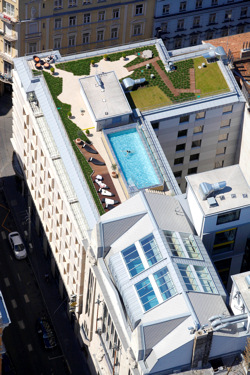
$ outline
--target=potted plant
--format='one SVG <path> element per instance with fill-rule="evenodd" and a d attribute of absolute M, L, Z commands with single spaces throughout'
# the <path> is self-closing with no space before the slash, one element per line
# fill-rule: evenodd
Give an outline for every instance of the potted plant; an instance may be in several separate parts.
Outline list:
<path fill-rule="evenodd" d="M 90 133 L 89 129 L 86 129 L 85 132 L 88 136 Z"/>
<path fill-rule="evenodd" d="M 108 55 L 106 54 L 104 54 L 104 60 L 107 61 L 108 59 Z"/>
<path fill-rule="evenodd" d="M 126 60 L 126 53 L 122 53 L 122 56 L 123 60 Z"/>
<path fill-rule="evenodd" d="M 50 69 L 52 75 L 54 75 L 55 71 L 55 69 L 56 68 L 52 67 Z"/>
<path fill-rule="evenodd" d="M 114 162 L 111 166 L 112 172 L 112 177 L 116 178 L 117 177 L 117 173 L 116 170 L 117 166 Z"/>
<path fill-rule="evenodd" d="M 71 110 L 70 112 L 69 110 L 67 114 L 68 118 L 71 118 L 72 116 Z"/>
<path fill-rule="evenodd" d="M 82 142 L 81 138 L 77 138 L 76 141 L 77 144 L 81 144 Z"/>
<path fill-rule="evenodd" d="M 91 61 L 91 65 L 94 66 L 95 66 L 95 60 L 93 58 Z"/>

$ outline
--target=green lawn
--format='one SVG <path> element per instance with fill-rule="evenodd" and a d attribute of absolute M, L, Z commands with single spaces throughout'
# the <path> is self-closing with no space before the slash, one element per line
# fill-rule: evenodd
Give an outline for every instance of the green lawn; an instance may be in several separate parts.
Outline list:
<path fill-rule="evenodd" d="M 202 94 L 210 94 L 215 93 L 219 91 L 224 92 L 229 90 L 228 86 L 219 67 L 217 63 L 213 63 L 207 64 L 205 58 L 201 57 L 199 58 L 195 58 L 194 61 L 195 73 L 196 89 L 200 89 Z M 200 69 L 197 67 L 202 65 L 202 62 L 206 64 L 206 67 Z"/>
<path fill-rule="evenodd" d="M 170 105 L 172 102 L 168 97 L 160 88 L 156 86 L 151 86 L 153 87 L 148 87 L 140 88 L 127 94 L 127 97 L 130 104 L 133 108 L 137 107 L 141 110 L 148 108 L 152 109 L 153 108 L 161 107 L 165 105 Z"/>

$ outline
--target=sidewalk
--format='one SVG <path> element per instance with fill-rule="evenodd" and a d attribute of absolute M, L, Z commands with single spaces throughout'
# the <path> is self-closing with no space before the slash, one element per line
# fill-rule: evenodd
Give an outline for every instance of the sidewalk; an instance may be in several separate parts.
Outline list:
<path fill-rule="evenodd" d="M 49 260 L 45 256 L 40 241 L 33 227 L 32 234 L 32 243 L 33 247 L 29 251 L 29 260 L 31 264 L 38 284 L 53 325 L 65 359 L 70 374 L 75 375 L 89 375 L 90 373 L 86 360 L 85 354 L 78 341 L 74 333 L 72 325 L 67 315 L 65 306 L 67 302 L 62 300 L 59 295 L 58 286 L 55 280 L 51 277 L 48 283 L 43 276 L 47 273 L 51 275 Z M 17 189 L 17 188 L 14 176 L 4 178 L 3 190 L 8 204 L 16 224 L 17 229 L 21 234 L 23 238 L 25 238 L 24 231 L 27 230 L 27 223 L 23 222 L 26 210 L 25 200 Z"/>

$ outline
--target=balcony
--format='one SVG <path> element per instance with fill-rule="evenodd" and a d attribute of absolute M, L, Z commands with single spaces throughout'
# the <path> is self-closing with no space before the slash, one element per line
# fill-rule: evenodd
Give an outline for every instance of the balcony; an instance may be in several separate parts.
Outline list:
<path fill-rule="evenodd" d="M 0 74 L 0 81 L 6 83 L 12 84 L 12 78 L 11 74 L 1 73 Z"/>
<path fill-rule="evenodd" d="M 42 34 L 41 32 L 37 32 L 33 33 L 29 33 L 25 34 L 25 40 L 36 39 L 40 39 Z"/>
<path fill-rule="evenodd" d="M 0 50 L 0 57 L 4 59 L 3 60 L 11 64 L 13 64 L 13 58 L 15 57 L 13 57 L 8 54 L 4 52 L 1 52 Z"/>
<path fill-rule="evenodd" d="M 9 35 L 5 33 L 3 33 L 4 39 L 10 42 L 17 41 L 18 39 L 18 34 L 15 32 L 13 32 L 12 35 Z M 1 35 L 1 31 L 0 33 Z"/>

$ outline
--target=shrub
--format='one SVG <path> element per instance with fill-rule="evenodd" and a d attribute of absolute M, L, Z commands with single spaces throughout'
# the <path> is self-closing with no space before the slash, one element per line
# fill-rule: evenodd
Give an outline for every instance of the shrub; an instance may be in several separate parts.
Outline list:
<path fill-rule="evenodd" d="M 85 129 L 87 130 L 85 131 L 88 136 L 90 133 L 89 129 Z"/>
<path fill-rule="evenodd" d="M 91 65 L 94 66 L 95 64 L 95 60 L 93 58 L 91 61 Z"/>
<path fill-rule="evenodd" d="M 107 60 L 108 59 L 108 55 L 106 54 L 104 54 L 103 58 L 104 56 L 104 60 Z"/>
<path fill-rule="evenodd" d="M 54 73 L 55 72 L 55 68 L 53 67 L 50 68 L 51 73 Z"/>
<path fill-rule="evenodd" d="M 72 115 L 72 114 L 69 110 L 67 113 L 68 118 L 69 117 L 73 116 Z"/>

